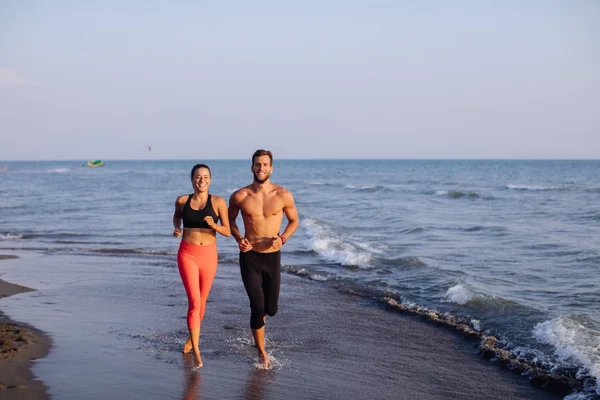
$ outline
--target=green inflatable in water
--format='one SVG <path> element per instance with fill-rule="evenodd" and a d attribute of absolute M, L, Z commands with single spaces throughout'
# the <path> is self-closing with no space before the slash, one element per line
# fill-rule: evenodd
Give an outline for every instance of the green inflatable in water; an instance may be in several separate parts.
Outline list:
<path fill-rule="evenodd" d="M 90 167 L 100 167 L 104 165 L 103 161 L 101 160 L 97 160 L 93 161 L 88 161 L 87 164 Z"/>

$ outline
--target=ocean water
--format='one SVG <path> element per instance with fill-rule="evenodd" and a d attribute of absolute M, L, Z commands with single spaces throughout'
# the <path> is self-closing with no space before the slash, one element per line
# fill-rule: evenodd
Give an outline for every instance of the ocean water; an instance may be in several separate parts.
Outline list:
<path fill-rule="evenodd" d="M 283 260 L 285 271 L 337 290 L 349 291 L 402 312 L 422 313 L 450 323 L 467 326 L 482 337 L 496 339 L 495 351 L 539 371 L 571 377 L 579 385 L 573 399 L 598 398 L 600 390 L 600 161 L 396 160 L 276 160 L 272 181 L 293 191 L 300 218 L 300 228 L 284 247 Z M 167 161 L 106 161 L 102 168 L 82 168 L 82 161 L 4 162 L 7 172 L 0 172 L 0 250 L 66 255 L 89 256 L 145 257 L 152 265 L 173 264 L 178 242 L 171 236 L 173 207 L 176 196 L 191 192 L 189 170 L 198 160 Z M 214 176 L 210 191 L 227 199 L 234 190 L 251 183 L 250 160 L 208 160 Z M 219 239 L 220 263 L 236 264 L 238 251 L 234 239 Z"/>

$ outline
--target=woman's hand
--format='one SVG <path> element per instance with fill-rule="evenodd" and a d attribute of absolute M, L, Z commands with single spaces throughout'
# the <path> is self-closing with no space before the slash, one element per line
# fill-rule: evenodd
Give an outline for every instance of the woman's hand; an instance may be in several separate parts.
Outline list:
<path fill-rule="evenodd" d="M 176 239 L 177 238 L 182 235 L 182 229 L 180 228 L 176 228 L 175 230 L 174 228 L 173 235 Z"/>
<path fill-rule="evenodd" d="M 216 229 L 218 225 L 214 222 L 214 219 L 210 216 L 206 216 L 203 221 L 207 223 L 208 226 L 212 229 Z"/>

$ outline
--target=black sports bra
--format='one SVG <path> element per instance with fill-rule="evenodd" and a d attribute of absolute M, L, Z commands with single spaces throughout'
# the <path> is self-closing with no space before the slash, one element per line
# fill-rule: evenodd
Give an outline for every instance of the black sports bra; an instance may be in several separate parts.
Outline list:
<path fill-rule="evenodd" d="M 195 210 L 191 208 L 190 204 L 192 195 L 189 195 L 183 209 L 182 216 L 183 224 L 184 228 L 196 228 L 213 229 L 204 221 L 204 217 L 211 216 L 216 224 L 220 218 L 217 217 L 215 212 L 212 206 L 211 195 L 209 194 L 206 204 L 204 208 L 200 210 Z"/>

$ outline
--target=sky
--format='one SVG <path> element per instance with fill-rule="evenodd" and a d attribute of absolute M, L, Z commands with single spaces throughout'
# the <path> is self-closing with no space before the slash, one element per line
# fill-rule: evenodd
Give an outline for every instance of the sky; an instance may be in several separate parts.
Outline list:
<path fill-rule="evenodd" d="M 106 0 L 97 2 L 69 0 L 0 0 L 0 160 L 172 159 L 248 159 L 257 148 L 271 149 L 277 159 L 345 158 L 426 159 L 600 159 L 600 0 L 406 1 L 401 0 L 199 1 Z"/>

